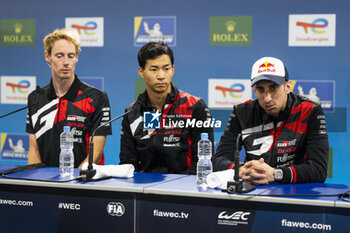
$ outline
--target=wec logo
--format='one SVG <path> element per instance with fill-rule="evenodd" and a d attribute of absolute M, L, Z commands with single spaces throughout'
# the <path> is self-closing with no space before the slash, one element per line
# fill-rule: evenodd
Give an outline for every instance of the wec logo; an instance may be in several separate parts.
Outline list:
<path fill-rule="evenodd" d="M 244 221 L 248 220 L 248 216 L 247 218 L 246 216 L 250 215 L 250 212 L 237 211 L 234 213 L 230 215 L 225 212 L 227 211 L 222 211 L 224 212 L 221 212 L 218 216 L 219 219 L 230 220 L 246 220 Z"/>

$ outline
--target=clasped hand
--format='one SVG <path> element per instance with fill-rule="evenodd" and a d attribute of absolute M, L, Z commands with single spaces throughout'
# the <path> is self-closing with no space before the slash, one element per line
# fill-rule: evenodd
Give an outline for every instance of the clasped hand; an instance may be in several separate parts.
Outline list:
<path fill-rule="evenodd" d="M 263 158 L 258 159 L 260 160 L 252 160 L 247 162 L 242 166 L 240 167 L 239 171 L 239 175 L 242 180 L 248 183 L 252 184 L 261 185 L 265 185 L 274 182 L 274 170 L 276 170 L 266 163 L 265 163 Z"/>

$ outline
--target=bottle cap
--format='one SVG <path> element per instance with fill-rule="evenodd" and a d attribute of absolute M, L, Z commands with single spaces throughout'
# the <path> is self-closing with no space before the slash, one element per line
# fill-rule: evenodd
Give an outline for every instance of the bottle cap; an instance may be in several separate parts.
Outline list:
<path fill-rule="evenodd" d="M 70 126 L 64 126 L 64 131 L 70 131 Z"/>
<path fill-rule="evenodd" d="M 208 138 L 208 133 L 201 133 L 201 138 Z"/>

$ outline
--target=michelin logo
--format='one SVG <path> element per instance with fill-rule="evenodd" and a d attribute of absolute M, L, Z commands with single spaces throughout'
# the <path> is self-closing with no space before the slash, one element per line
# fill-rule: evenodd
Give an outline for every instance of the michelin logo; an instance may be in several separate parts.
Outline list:
<path fill-rule="evenodd" d="M 142 46 L 147 43 L 153 41 L 162 41 L 166 43 L 170 46 L 175 46 L 176 32 L 176 16 L 153 16 L 151 17 L 134 17 L 134 46 Z"/>

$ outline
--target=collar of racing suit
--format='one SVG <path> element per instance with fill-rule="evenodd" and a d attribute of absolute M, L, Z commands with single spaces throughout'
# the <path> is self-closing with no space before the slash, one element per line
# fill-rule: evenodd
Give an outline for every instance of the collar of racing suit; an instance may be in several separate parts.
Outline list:
<path fill-rule="evenodd" d="M 81 82 L 75 74 L 75 78 L 73 83 L 68 91 L 62 98 L 70 101 L 74 101 L 80 88 L 80 84 Z M 52 79 L 51 80 L 47 93 L 48 99 L 56 99 L 57 97 L 53 86 Z"/>
<path fill-rule="evenodd" d="M 146 90 L 141 94 L 140 94 L 137 100 L 138 103 L 142 106 L 147 109 L 153 109 L 153 108 L 150 102 L 148 97 L 147 90 Z M 179 93 L 179 91 L 171 81 L 171 92 L 167 94 L 165 104 L 169 104 L 174 102 L 176 99 Z"/>
<path fill-rule="evenodd" d="M 259 104 L 258 105 L 259 109 L 262 113 L 263 124 L 265 124 L 268 122 L 276 122 L 276 123 L 284 120 L 288 118 L 293 102 L 295 98 L 293 95 L 293 93 L 292 93 L 288 94 L 288 95 L 286 108 L 282 111 L 280 111 L 279 115 L 277 118 L 269 115 L 264 112 L 266 111 L 263 110 Z"/>

